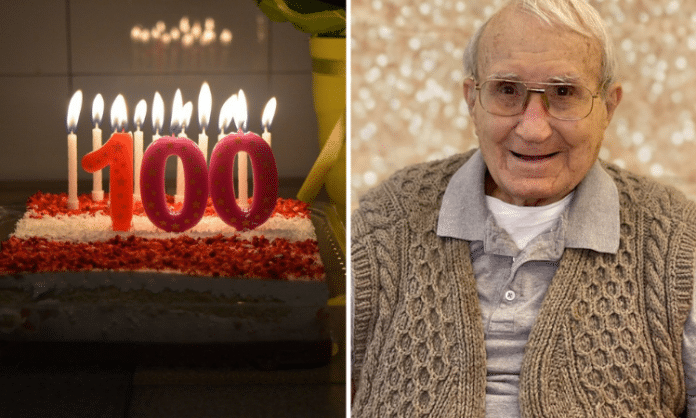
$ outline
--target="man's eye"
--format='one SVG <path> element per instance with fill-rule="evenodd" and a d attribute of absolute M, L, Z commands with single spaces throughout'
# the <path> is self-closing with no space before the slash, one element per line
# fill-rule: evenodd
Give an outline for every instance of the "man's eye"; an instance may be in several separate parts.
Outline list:
<path fill-rule="evenodd" d="M 504 83 L 498 86 L 498 92 L 504 95 L 516 95 L 519 93 L 519 89 L 516 84 L 512 83 Z"/>
<path fill-rule="evenodd" d="M 553 93 L 557 96 L 572 96 L 574 93 L 574 87 L 571 85 L 562 85 L 560 86 L 554 86 L 554 88 Z"/>

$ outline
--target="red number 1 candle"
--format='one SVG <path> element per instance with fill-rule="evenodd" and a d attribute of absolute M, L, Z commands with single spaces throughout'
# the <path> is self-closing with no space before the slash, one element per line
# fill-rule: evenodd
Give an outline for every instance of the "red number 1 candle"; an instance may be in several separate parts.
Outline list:
<path fill-rule="evenodd" d="M 107 142 L 99 149 L 84 156 L 82 160 L 82 166 L 85 171 L 92 173 L 109 166 L 110 170 L 109 176 L 110 180 L 109 184 L 110 206 L 113 231 L 126 231 L 130 230 L 133 213 L 133 138 L 125 130 L 127 126 L 127 113 L 123 96 L 119 95 L 112 109 L 112 114 L 118 106 L 119 117 L 112 117 L 115 131 L 121 130 L 121 132 L 115 132 Z"/>

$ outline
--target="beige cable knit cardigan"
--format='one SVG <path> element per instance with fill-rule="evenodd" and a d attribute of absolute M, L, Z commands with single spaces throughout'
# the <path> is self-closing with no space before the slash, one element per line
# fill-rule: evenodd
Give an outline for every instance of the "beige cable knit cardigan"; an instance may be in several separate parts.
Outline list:
<path fill-rule="evenodd" d="M 566 249 L 526 346 L 520 381 L 520 408 L 523 417 L 621 417 L 676 416 L 684 407 L 685 392 L 681 352 L 683 325 L 691 306 L 696 238 L 696 206 L 669 188 L 611 166 L 605 167 L 615 181 L 620 195 L 621 240 L 618 254 L 605 254 L 583 249 Z M 483 327 L 467 241 L 438 237 L 435 233 L 440 203 L 450 177 L 469 158 L 470 153 L 406 168 L 366 195 L 352 218 L 352 276 L 354 284 L 353 374 L 357 389 L 352 407 L 354 417 L 484 417 L 486 364 Z"/>

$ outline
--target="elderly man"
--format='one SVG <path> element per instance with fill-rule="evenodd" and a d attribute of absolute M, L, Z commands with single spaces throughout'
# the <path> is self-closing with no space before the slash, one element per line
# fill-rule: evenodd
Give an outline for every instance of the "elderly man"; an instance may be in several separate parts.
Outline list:
<path fill-rule="evenodd" d="M 403 169 L 364 197 L 352 218 L 352 275 L 354 286 L 353 371 L 355 390 L 352 414 L 357 417 L 674 417 L 686 412 L 696 418 L 696 314 L 693 310 L 696 233 L 696 206 L 674 190 L 597 160 L 603 135 L 622 96 L 621 86 L 614 80 L 614 55 L 599 15 L 585 0 L 513 0 L 496 14 L 473 36 L 464 59 L 470 78 L 464 82 L 464 93 L 480 144 L 477 151 Z"/>

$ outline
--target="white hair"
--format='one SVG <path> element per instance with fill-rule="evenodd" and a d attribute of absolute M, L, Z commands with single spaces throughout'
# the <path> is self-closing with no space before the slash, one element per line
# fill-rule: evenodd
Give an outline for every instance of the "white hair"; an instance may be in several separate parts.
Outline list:
<path fill-rule="evenodd" d="M 616 80 L 617 60 L 612 43 L 602 19 L 597 10 L 585 0 L 511 0 L 507 5 L 517 5 L 526 11 L 531 13 L 550 25 L 559 25 L 594 40 L 598 41 L 602 51 L 600 82 L 603 93 Z M 490 17 L 474 34 L 468 44 L 464 54 L 464 64 L 466 75 L 477 81 L 479 76 L 478 71 L 479 44 L 486 27 L 491 20 Z"/>

